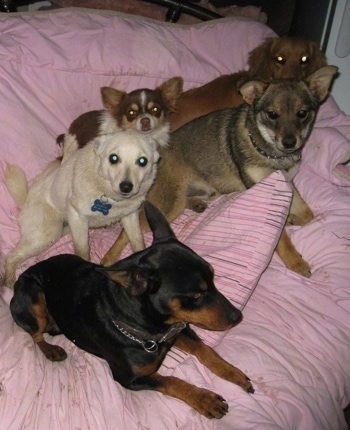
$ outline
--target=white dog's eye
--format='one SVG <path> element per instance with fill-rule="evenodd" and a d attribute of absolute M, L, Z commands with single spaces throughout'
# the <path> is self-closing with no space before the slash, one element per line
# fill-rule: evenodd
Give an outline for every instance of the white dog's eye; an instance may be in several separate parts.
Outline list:
<path fill-rule="evenodd" d="M 118 155 L 114 154 L 112 154 L 109 156 L 109 160 L 111 164 L 115 164 L 118 163 L 119 159 Z"/>
<path fill-rule="evenodd" d="M 149 160 L 145 157 L 140 157 L 138 160 L 138 162 L 139 166 L 144 167 L 147 165 L 148 161 Z"/>

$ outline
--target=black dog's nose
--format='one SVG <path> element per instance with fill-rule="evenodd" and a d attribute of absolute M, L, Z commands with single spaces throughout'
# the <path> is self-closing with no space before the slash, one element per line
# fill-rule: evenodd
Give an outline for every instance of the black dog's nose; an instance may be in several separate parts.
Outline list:
<path fill-rule="evenodd" d="M 294 136 L 288 136 L 284 138 L 283 137 L 282 143 L 283 147 L 287 149 L 292 149 L 296 146 L 297 140 Z"/>
<path fill-rule="evenodd" d="M 127 194 L 131 192 L 133 188 L 133 184 L 129 181 L 124 181 L 120 183 L 119 186 L 120 191 L 124 194 Z"/>
<path fill-rule="evenodd" d="M 235 324 L 241 321 L 242 317 L 242 315 L 241 311 L 236 308 L 235 308 L 233 312 L 231 312 L 230 316 L 230 320 L 232 324 Z"/>

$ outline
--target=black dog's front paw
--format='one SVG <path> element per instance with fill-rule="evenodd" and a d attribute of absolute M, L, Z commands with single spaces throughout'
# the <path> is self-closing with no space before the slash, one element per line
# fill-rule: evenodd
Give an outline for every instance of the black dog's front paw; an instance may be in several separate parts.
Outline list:
<path fill-rule="evenodd" d="M 62 361 L 66 359 L 67 358 L 67 354 L 64 349 L 57 345 L 52 345 L 46 342 L 47 341 L 42 341 L 37 343 L 37 344 L 43 353 L 44 353 L 45 357 L 51 361 Z"/>
<path fill-rule="evenodd" d="M 216 419 L 220 419 L 228 413 L 228 405 L 226 401 L 219 395 L 213 392 L 204 389 L 200 389 L 197 397 L 195 402 L 194 402 L 193 406 L 196 410 L 207 418 L 211 419 L 215 418 Z"/>

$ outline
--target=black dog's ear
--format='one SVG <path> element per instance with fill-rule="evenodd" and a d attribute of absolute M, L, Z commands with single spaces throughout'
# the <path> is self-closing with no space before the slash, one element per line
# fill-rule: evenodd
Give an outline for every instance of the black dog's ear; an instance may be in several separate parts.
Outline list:
<path fill-rule="evenodd" d="M 148 286 L 148 279 L 141 272 L 134 268 L 130 270 L 113 270 L 113 266 L 108 267 L 99 267 L 97 270 L 115 282 L 127 289 L 130 294 L 135 296 L 143 294 L 147 290 Z"/>
<path fill-rule="evenodd" d="M 153 234 L 153 243 L 157 242 L 155 241 L 165 240 L 169 238 L 176 238 L 176 237 L 166 219 L 160 211 L 153 205 L 150 202 L 146 201 L 144 203 L 144 208 L 149 225 Z"/>

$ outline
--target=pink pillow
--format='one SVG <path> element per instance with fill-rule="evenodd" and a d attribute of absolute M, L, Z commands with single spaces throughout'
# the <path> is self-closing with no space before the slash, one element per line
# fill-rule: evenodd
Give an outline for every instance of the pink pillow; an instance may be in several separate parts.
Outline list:
<path fill-rule="evenodd" d="M 291 197 L 291 188 L 281 172 L 275 172 L 262 182 L 243 192 L 222 196 L 211 203 L 207 209 L 201 215 L 186 209 L 184 214 L 171 224 L 178 239 L 193 249 L 214 266 L 216 285 L 225 296 L 229 298 L 237 308 L 243 309 L 252 293 L 262 273 L 269 263 L 288 214 Z M 91 257 L 97 263 L 112 245 L 120 230 L 120 226 L 116 225 L 109 228 L 90 230 Z M 62 238 L 48 250 L 37 257 L 29 259 L 20 266 L 19 273 L 36 262 L 53 255 L 74 252 L 70 234 Z M 152 240 L 152 233 L 146 233 L 146 243 L 150 244 Z M 128 247 L 123 251 L 123 256 L 130 254 L 130 248 Z"/>
<path fill-rule="evenodd" d="M 222 196 L 211 203 L 207 209 L 200 215 L 188 210 L 171 225 L 178 239 L 197 252 L 213 265 L 215 272 L 215 282 L 218 289 L 238 308 L 242 310 L 251 296 L 260 278 L 270 261 L 288 214 L 292 194 L 291 187 L 281 172 L 276 172 L 247 191 Z M 91 256 L 93 261 L 98 262 L 112 245 L 120 230 L 120 225 L 90 231 Z M 18 274 L 36 262 L 58 254 L 74 252 L 70 234 L 63 237 L 47 251 L 36 257 L 26 260 L 18 270 Z M 173 348 L 168 354 L 161 368 L 162 373 L 171 373 L 179 363 L 186 359 L 187 354 L 177 349 Z M 219 344 L 226 332 L 213 332 L 196 328 L 194 329 L 210 346 L 214 347 Z M 12 296 L 5 287 L 1 293 L 8 303 Z M 146 235 L 146 244 L 150 244 L 152 240 L 152 235 L 149 231 Z M 130 251 L 129 245 L 123 252 L 123 256 L 129 255 Z"/>

